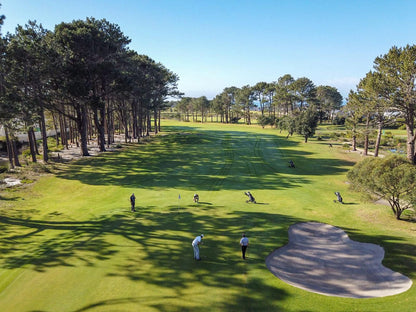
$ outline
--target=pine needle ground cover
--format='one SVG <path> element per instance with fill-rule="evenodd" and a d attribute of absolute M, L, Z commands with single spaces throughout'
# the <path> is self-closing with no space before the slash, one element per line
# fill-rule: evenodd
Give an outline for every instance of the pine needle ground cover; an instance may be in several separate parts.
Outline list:
<path fill-rule="evenodd" d="M 2 311 L 312 311 L 413 311 L 416 301 L 415 286 L 400 295 L 370 299 L 356 299 L 333 297 L 311 293 L 286 284 L 274 276 L 265 266 L 265 258 L 275 249 L 288 243 L 288 227 L 298 222 L 318 221 L 342 228 L 354 240 L 381 245 L 385 250 L 384 265 L 416 281 L 416 223 L 395 221 L 388 207 L 364 201 L 359 194 L 350 191 L 346 179 L 346 172 L 361 156 L 343 150 L 339 144 L 330 149 L 327 143 L 312 139 L 306 144 L 298 137 L 288 138 L 277 130 L 234 125 L 197 124 L 165 121 L 162 134 L 145 144 L 127 145 L 118 151 L 83 159 L 61 167 L 52 175 L 41 178 L 33 185 L 2 192 L 0 211 L 0 306 Z M 191 241 L 202 232 L 205 236 L 201 251 L 202 261 L 194 262 Z M 250 240 L 247 261 L 242 260 L 239 242 L 243 231 Z M 136 213 L 130 212 L 129 195 L 136 194 Z M 252 191 L 257 204 L 246 203 L 245 191 Z M 334 203 L 335 191 L 341 192 L 345 205 Z M 199 205 L 192 201 L 193 193 L 199 193 Z M 297 168 L 289 168 L 288 160 L 293 160 Z"/>

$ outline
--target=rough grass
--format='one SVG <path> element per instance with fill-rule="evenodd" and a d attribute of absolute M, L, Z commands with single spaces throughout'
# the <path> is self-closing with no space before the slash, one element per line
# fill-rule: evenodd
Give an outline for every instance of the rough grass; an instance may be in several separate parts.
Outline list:
<path fill-rule="evenodd" d="M 60 168 L 55 174 L 40 178 L 33 186 L 2 194 L 0 206 L 0 307 L 5 311 L 315 311 L 412 311 L 416 303 L 415 287 L 400 295 L 373 299 L 345 299 L 314 294 L 285 284 L 268 271 L 264 260 L 271 251 L 287 243 L 287 230 L 293 223 L 308 221 L 325 222 L 342 228 L 355 240 L 379 244 L 386 249 L 385 265 L 416 280 L 416 224 L 396 221 L 388 207 L 361 201 L 360 195 L 350 191 L 346 183 L 346 172 L 361 156 L 346 152 L 340 147 L 328 148 L 327 142 L 312 139 L 306 145 L 297 137 L 287 139 L 276 130 L 234 125 L 206 125 L 165 121 L 164 133 L 147 144 L 125 146 L 119 151 L 81 160 Z M 193 237 L 201 233 L 205 234 L 204 244 L 201 248 L 202 261 L 194 263 L 191 242 Z M 247 262 L 242 262 L 238 243 L 243 230 L 250 239 Z M 138 213 L 130 213 L 128 197 L 133 192 L 137 195 Z M 247 204 L 243 192 L 249 190 L 255 195 L 258 204 Z M 342 192 L 346 205 L 334 204 L 335 191 Z M 200 204 L 194 204 L 191 197 L 196 191 L 200 196 Z M 295 169 L 288 168 L 290 158 L 297 164 Z"/>

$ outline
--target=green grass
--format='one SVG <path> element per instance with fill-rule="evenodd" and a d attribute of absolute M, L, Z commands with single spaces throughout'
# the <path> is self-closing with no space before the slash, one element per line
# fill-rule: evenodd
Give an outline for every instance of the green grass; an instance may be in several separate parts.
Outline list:
<path fill-rule="evenodd" d="M 383 264 L 416 280 L 416 223 L 396 221 L 388 207 L 361 201 L 360 195 L 349 190 L 345 173 L 361 157 L 357 154 L 346 152 L 340 147 L 329 148 L 327 142 L 311 139 L 306 145 L 300 137 L 287 138 L 276 129 L 232 125 L 200 124 L 163 121 L 163 134 L 144 144 L 126 146 L 118 151 L 84 159 L 62 167 L 56 174 L 41 178 L 33 185 L 0 194 L 0 306 L 2 311 L 270 311 L 412 311 L 416 304 L 415 287 L 404 293 L 391 297 L 368 299 L 337 298 L 315 294 L 290 286 L 277 278 L 265 267 L 265 259 L 269 253 L 287 243 L 288 227 L 296 222 L 319 221 L 341 227 L 355 240 L 382 245 L 386 252 Z M 202 262 L 193 262 L 192 239 L 201 232 L 205 234 L 205 243 L 201 248 Z M 242 262 L 238 243 L 243 230 L 250 239 L 247 262 Z M 129 212 L 129 194 L 136 193 L 138 213 Z M 247 204 L 243 192 L 249 190 L 255 195 L 258 204 Z M 345 205 L 334 204 L 334 191 L 340 191 L 346 201 Z M 194 204 L 191 197 L 196 191 L 200 196 L 200 204 Z M 291 158 L 297 166 L 294 170 L 286 165 Z"/>

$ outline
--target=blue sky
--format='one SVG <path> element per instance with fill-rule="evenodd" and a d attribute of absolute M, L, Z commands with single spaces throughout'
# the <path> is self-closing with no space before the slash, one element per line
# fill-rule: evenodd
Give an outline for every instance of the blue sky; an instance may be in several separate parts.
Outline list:
<path fill-rule="evenodd" d="M 104 18 L 120 27 L 124 34 L 132 40 L 130 48 L 161 63 L 179 76 L 179 88 L 186 96 L 197 97 L 204 95 L 210 99 L 221 92 L 225 87 L 251 85 L 261 81 L 271 82 L 286 74 L 291 74 L 294 78 L 307 77 L 317 85 L 329 85 L 337 88 L 345 96 L 372 67 L 374 58 L 387 52 L 393 46 L 415 45 L 416 16 L 416 1 L 410 0 L 346 0 L 342 1 L 306 0 L 251 0 L 116 0 L 1 0 L 0 14 L 7 16 L 1 33 L 13 32 L 17 24 L 23 25 L 29 20 L 35 20 L 51 31 L 56 24 L 89 17 Z"/>

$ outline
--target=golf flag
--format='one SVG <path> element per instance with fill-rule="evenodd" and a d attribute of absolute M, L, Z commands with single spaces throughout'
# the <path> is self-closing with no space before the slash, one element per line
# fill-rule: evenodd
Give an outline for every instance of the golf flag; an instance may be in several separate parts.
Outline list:
<path fill-rule="evenodd" d="M 181 196 L 180 193 L 178 198 L 180 201 L 181 197 Z"/>

